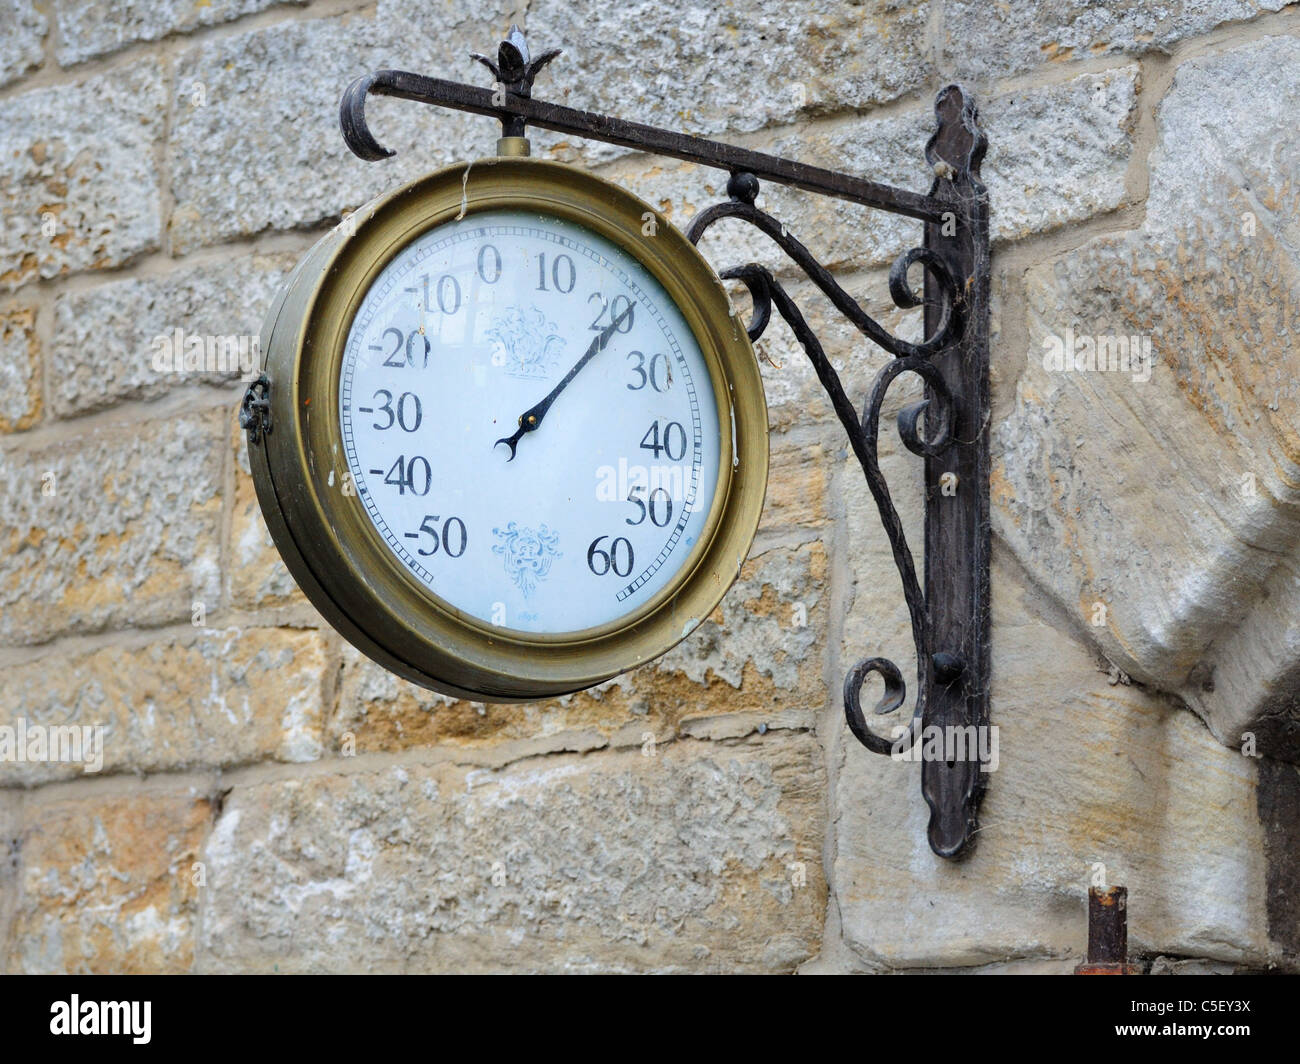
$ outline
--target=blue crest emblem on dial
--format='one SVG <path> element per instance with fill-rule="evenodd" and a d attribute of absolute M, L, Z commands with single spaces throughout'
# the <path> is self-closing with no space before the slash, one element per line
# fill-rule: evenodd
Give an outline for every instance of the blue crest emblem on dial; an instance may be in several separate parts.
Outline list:
<path fill-rule="evenodd" d="M 503 557 L 505 570 L 526 598 L 531 596 L 539 581 L 546 578 L 554 561 L 563 555 L 557 548 L 559 537 L 543 523 L 537 530 L 526 527 L 520 528 L 516 522 L 510 521 L 504 530 L 495 527 L 492 532 L 501 541 L 493 545 L 492 549 L 494 553 Z"/>
<path fill-rule="evenodd" d="M 546 377 L 555 366 L 566 345 L 565 341 L 558 333 L 554 322 L 548 320 L 543 312 L 535 306 L 526 309 L 518 305 L 507 308 L 485 334 L 494 342 L 493 364 L 503 366 L 508 375 L 520 378 L 535 379 Z"/>

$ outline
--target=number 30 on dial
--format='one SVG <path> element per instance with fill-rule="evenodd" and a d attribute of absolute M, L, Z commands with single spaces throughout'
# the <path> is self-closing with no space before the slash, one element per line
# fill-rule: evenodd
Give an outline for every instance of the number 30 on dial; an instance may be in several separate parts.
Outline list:
<path fill-rule="evenodd" d="M 737 576 L 756 531 L 767 474 L 767 414 L 753 350 L 714 272 L 683 236 L 629 193 L 581 171 L 540 160 L 509 157 L 441 171 L 390 194 L 317 243 L 295 270 L 268 316 L 263 335 L 271 428 L 248 447 L 260 503 L 278 548 L 303 590 L 329 621 L 361 650 L 402 677 L 451 694 L 498 701 L 540 698 L 587 687 L 665 653 L 707 617 Z"/>

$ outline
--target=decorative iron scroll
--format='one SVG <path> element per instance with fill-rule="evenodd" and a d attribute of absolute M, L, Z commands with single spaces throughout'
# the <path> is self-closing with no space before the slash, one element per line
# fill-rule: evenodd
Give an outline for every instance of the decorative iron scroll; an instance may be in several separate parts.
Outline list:
<path fill-rule="evenodd" d="M 871 731 L 860 701 L 862 688 L 873 673 L 885 684 L 875 715 L 894 714 L 906 701 L 907 686 L 897 665 L 884 657 L 865 657 L 848 672 L 843 689 L 847 726 L 864 747 L 880 755 L 907 751 L 932 728 L 961 730 L 969 737 L 988 727 L 989 713 L 989 294 L 988 195 L 978 176 L 987 141 L 979 128 L 974 101 L 957 86 L 946 87 L 936 98 L 937 129 L 924 150 L 934 181 L 925 195 L 702 138 L 531 99 L 534 76 L 560 53 L 556 49 L 532 60 L 523 34 L 514 26 L 493 60 L 473 54 L 498 79 L 494 91 L 388 69 L 356 79 L 341 100 L 341 127 L 350 150 L 369 161 L 393 155 L 372 136 L 363 113 L 368 94 L 386 95 L 496 117 L 505 137 L 520 137 L 530 125 L 729 170 L 728 200 L 705 209 L 690 222 L 685 233 L 694 244 L 721 219 L 738 218 L 766 234 L 866 338 L 893 357 L 877 373 L 860 415 L 796 303 L 768 269 L 755 263 L 726 270 L 720 276 L 744 283 L 754 303 L 747 334 L 756 342 L 770 324 L 773 305 L 805 350 L 861 466 L 900 574 L 917 660 L 917 691 L 910 723 L 896 740 Z M 914 344 L 889 333 L 776 218 L 755 206 L 762 179 L 923 221 L 924 241 L 896 258 L 889 275 L 889 294 L 898 308 L 924 307 L 923 339 Z M 924 587 L 878 460 L 877 447 L 882 406 L 891 383 L 908 372 L 925 384 L 924 398 L 905 405 L 896 418 L 902 444 L 925 461 L 926 506 Z M 928 839 L 936 854 L 952 858 L 967 851 L 977 830 L 977 809 L 987 781 L 977 758 L 922 758 L 922 791 L 931 811 Z M 908 277 L 914 265 L 924 271 L 924 289 L 918 295 Z"/>

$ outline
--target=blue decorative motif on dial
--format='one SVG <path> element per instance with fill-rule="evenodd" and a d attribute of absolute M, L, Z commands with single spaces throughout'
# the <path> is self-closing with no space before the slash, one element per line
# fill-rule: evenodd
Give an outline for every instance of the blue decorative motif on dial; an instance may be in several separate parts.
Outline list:
<path fill-rule="evenodd" d="M 492 358 L 494 364 L 504 366 L 506 374 L 520 378 L 544 378 L 549 374 L 566 345 L 564 339 L 557 333 L 555 323 L 548 320 L 543 312 L 535 306 L 525 309 L 518 305 L 509 307 L 486 334 L 495 343 Z"/>
<path fill-rule="evenodd" d="M 559 536 L 542 523 L 537 531 L 527 527 L 521 528 L 511 520 L 505 530 L 494 528 L 493 533 L 502 541 L 492 546 L 493 552 L 503 557 L 505 569 L 525 597 L 530 597 L 538 582 L 546 577 L 550 571 L 553 561 L 563 556 L 557 548 Z"/>

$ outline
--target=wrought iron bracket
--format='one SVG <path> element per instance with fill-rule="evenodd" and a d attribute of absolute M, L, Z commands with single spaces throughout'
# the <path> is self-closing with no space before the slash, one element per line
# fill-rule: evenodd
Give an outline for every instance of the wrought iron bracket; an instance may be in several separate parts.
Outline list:
<path fill-rule="evenodd" d="M 712 225 L 726 218 L 740 219 L 765 233 L 864 336 L 893 357 L 878 371 L 860 415 L 800 309 L 770 270 L 754 263 L 722 271 L 722 277 L 743 282 L 752 297 L 751 341 L 763 336 L 774 306 L 805 350 L 863 469 L 899 572 L 917 659 L 917 688 L 910 722 L 888 737 L 871 730 L 861 704 L 861 688 L 874 673 L 885 685 L 874 714 L 894 714 L 906 703 L 906 684 L 897 665 L 883 657 L 865 657 L 850 670 L 844 684 L 844 707 L 849 730 L 871 752 L 922 761 L 922 792 L 931 812 L 927 839 L 937 855 L 954 858 L 968 851 L 977 830 L 977 811 L 987 780 L 990 663 L 989 370 L 989 198 L 978 174 L 987 144 L 973 98 L 955 84 L 942 90 L 935 101 L 937 128 L 924 150 L 932 187 L 923 194 L 682 133 L 532 99 L 532 83 L 538 71 L 560 53 L 552 49 L 533 61 L 519 27 L 512 27 L 495 61 L 474 54 L 497 78 L 493 90 L 394 70 L 382 70 L 355 80 L 342 97 L 340 120 L 346 144 L 360 158 L 373 161 L 393 155 L 372 136 L 363 113 L 367 95 L 384 95 L 495 117 L 505 137 L 521 137 L 530 125 L 729 171 L 728 199 L 704 210 L 689 223 L 685 235 L 696 243 Z M 889 276 L 890 296 L 898 308 L 923 307 L 923 336 L 911 343 L 886 330 L 778 220 L 755 205 L 762 179 L 922 221 L 922 243 L 896 258 Z M 924 588 L 878 460 L 877 445 L 881 409 L 891 383 L 905 372 L 922 378 L 925 397 L 904 407 L 896 418 L 903 446 L 924 460 L 925 506 Z M 919 295 L 908 276 L 914 266 L 925 274 Z"/>

